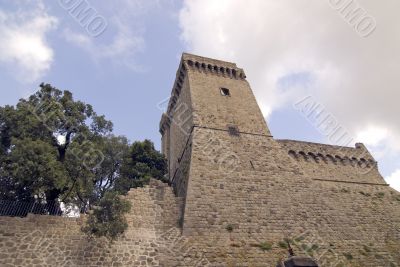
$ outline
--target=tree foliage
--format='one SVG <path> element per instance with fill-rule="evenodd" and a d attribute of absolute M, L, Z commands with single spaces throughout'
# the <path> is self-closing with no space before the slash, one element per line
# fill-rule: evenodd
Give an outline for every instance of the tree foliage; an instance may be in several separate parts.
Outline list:
<path fill-rule="evenodd" d="M 127 211 L 129 205 L 120 196 L 131 188 L 145 185 L 151 177 L 162 180 L 166 172 L 166 160 L 154 147 L 153 143 L 147 140 L 130 144 L 126 137 L 113 135 L 113 124 L 102 115 L 98 115 L 91 105 L 74 99 L 71 92 L 57 89 L 48 84 L 41 84 L 39 90 L 27 99 L 21 99 L 16 106 L 8 106 L 0 107 L 0 200 L 47 202 L 54 201 L 76 206 L 83 212 L 87 212 L 94 207 L 97 207 L 90 214 L 85 232 L 95 236 L 101 235 L 114 238 L 126 228 L 122 214 Z"/>
<path fill-rule="evenodd" d="M 131 188 L 140 187 L 148 183 L 151 177 L 152 178 L 163 180 L 164 176 L 167 171 L 167 165 L 164 158 L 154 147 L 153 143 L 148 140 L 141 142 L 134 142 L 131 146 L 126 157 L 124 157 L 120 172 L 120 178 L 116 182 L 115 187 L 117 191 L 123 194 L 127 192 Z"/>
<path fill-rule="evenodd" d="M 81 229 L 90 237 L 106 237 L 111 240 L 115 239 L 122 234 L 126 230 L 128 226 L 127 221 L 124 215 L 126 213 L 130 210 L 131 203 L 121 198 L 116 191 L 107 191 L 104 195 L 99 201 L 98 206 L 94 207 L 88 219 L 86 225 Z"/>

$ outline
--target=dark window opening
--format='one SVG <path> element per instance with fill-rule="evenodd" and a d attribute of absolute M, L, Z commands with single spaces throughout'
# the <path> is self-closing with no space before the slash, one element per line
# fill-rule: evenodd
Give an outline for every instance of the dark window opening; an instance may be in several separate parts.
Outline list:
<path fill-rule="evenodd" d="M 230 135 L 235 136 L 239 136 L 240 134 L 239 130 L 237 126 L 228 126 L 228 131 Z"/>
<path fill-rule="evenodd" d="M 222 96 L 230 96 L 230 90 L 226 88 L 221 88 L 220 91 Z"/>

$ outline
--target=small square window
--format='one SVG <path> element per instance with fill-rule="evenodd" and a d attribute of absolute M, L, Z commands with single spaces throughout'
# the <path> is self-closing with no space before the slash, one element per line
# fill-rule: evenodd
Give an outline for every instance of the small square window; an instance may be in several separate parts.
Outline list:
<path fill-rule="evenodd" d="M 230 90 L 226 88 L 220 88 L 220 92 L 222 96 L 230 96 Z"/>
<path fill-rule="evenodd" d="M 231 125 L 232 126 L 228 126 L 228 131 L 229 135 L 234 136 L 239 136 L 240 134 L 239 130 L 237 126 Z"/>

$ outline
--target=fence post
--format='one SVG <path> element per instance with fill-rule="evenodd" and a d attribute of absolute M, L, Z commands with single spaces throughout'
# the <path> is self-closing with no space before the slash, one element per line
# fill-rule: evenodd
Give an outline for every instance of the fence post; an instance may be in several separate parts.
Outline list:
<path fill-rule="evenodd" d="M 34 203 L 33 201 L 31 209 L 29 213 L 33 213 L 33 209 L 35 205 L 35 201 Z"/>

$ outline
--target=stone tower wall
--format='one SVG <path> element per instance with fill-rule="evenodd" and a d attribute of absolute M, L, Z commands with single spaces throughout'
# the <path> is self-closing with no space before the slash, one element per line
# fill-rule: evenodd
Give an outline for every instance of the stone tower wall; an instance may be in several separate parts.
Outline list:
<path fill-rule="evenodd" d="M 190 150 L 187 149 L 190 143 L 190 139 L 193 126 L 193 110 L 191 97 L 191 93 L 189 89 L 189 82 L 185 66 L 182 64 L 178 69 L 176 78 L 169 102 L 167 112 L 164 114 L 160 123 L 160 131 L 162 135 L 162 144 L 163 152 L 168 161 L 168 167 L 169 177 L 174 186 L 177 195 L 183 197 L 186 193 L 186 182 L 188 175 L 188 169 L 190 162 Z"/>
<path fill-rule="evenodd" d="M 182 59 L 187 67 L 188 71 L 189 86 L 192 98 L 194 122 L 196 126 L 223 130 L 227 130 L 228 126 L 236 126 L 242 132 L 264 135 L 270 135 L 270 133 L 250 87 L 245 77 L 244 71 L 232 63 L 208 59 L 188 54 L 184 54 Z M 229 90 L 231 96 L 221 96 L 220 88 L 225 88 Z"/>
<path fill-rule="evenodd" d="M 272 138 L 242 70 L 232 63 L 223 62 L 191 55 L 183 55 L 181 65 L 185 66 L 188 79 L 187 89 L 190 93 L 193 116 L 193 125 L 190 139 L 186 144 L 189 172 L 185 179 L 186 187 L 184 213 L 182 225 L 183 236 L 193 241 L 198 251 L 202 251 L 212 266 L 274 266 L 279 258 L 285 257 L 284 240 L 290 238 L 298 255 L 313 255 L 319 259 L 322 266 L 397 266 L 400 261 L 399 254 L 400 204 L 398 192 L 390 189 L 379 174 L 375 161 L 362 144 L 358 144 L 355 148 L 339 147 L 287 140 L 276 140 Z M 219 91 L 221 87 L 229 89 L 231 96 L 222 96 Z M 228 126 L 236 126 L 239 132 L 232 134 Z"/>

